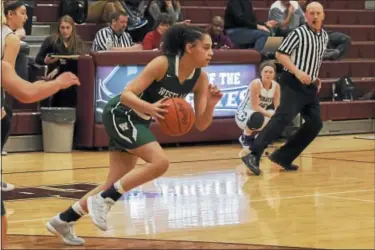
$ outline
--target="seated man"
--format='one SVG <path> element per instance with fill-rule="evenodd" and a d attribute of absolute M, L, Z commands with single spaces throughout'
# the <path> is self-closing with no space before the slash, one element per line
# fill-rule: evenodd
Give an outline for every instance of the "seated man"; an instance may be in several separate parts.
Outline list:
<path fill-rule="evenodd" d="M 173 25 L 174 21 L 174 19 L 172 16 L 165 13 L 161 13 L 158 17 L 156 27 L 154 30 L 147 33 L 143 40 L 143 49 L 146 50 L 158 50 L 160 49 L 161 41 L 162 37 L 168 28 Z"/>
<path fill-rule="evenodd" d="M 273 3 L 270 8 L 269 13 L 269 20 L 273 20 L 277 22 L 273 28 L 273 32 L 275 36 L 279 36 L 286 37 L 289 33 L 289 32 L 302 25 L 306 23 L 305 18 L 304 12 L 299 5 L 297 1 L 283 0 L 278 0 Z"/>
<path fill-rule="evenodd" d="M 127 27 L 128 17 L 126 13 L 120 12 L 116 12 L 111 15 L 111 26 L 103 28 L 98 31 L 93 42 L 92 49 L 94 51 L 114 50 L 119 51 L 130 51 L 141 50 L 142 46 L 138 44 L 133 43 L 132 37 L 125 31 Z"/>
<path fill-rule="evenodd" d="M 239 140 L 244 148 L 249 148 L 257 133 L 263 128 L 274 113 L 274 110 L 278 108 L 280 101 L 280 87 L 278 83 L 274 81 L 276 73 L 276 65 L 270 61 L 264 61 L 260 66 L 260 70 L 261 78 L 253 79 L 249 85 L 248 91 L 244 99 L 239 106 L 235 116 L 235 120 L 239 128 L 243 129 L 243 135 L 240 136 Z M 273 106 L 274 109 L 270 108 Z"/>
<path fill-rule="evenodd" d="M 228 36 L 225 35 L 223 31 L 224 29 L 224 20 L 219 16 L 214 16 L 212 19 L 211 25 L 208 27 L 208 31 L 211 37 L 212 41 L 212 48 L 215 49 L 227 49 L 234 48 L 234 45 Z"/>

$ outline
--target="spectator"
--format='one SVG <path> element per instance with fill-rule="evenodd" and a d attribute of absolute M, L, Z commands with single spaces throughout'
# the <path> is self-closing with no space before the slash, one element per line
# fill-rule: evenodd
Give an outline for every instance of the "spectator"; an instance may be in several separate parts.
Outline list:
<path fill-rule="evenodd" d="M 60 59 L 51 57 L 51 55 L 78 55 L 86 52 L 84 43 L 77 33 L 76 31 L 76 27 L 73 20 L 68 14 L 60 18 L 57 32 L 50 36 L 46 37 L 35 59 L 36 63 L 43 65 L 47 65 L 48 69 L 48 79 L 53 79 L 62 73 L 68 71 L 77 74 L 77 60 Z M 73 86 L 69 88 L 60 91 L 53 96 L 51 105 L 54 107 L 76 107 L 77 86 Z M 50 104 L 42 103 L 43 106 L 48 106 Z"/>
<path fill-rule="evenodd" d="M 100 29 L 97 33 L 93 42 L 92 49 L 94 51 L 116 50 L 117 51 L 133 51 L 142 49 L 142 45 L 136 44 L 133 42 L 132 38 L 129 33 L 125 31 L 127 27 L 128 17 L 126 13 L 122 12 L 114 12 L 111 16 L 111 25 L 107 27 Z"/>
<path fill-rule="evenodd" d="M 158 18 L 161 13 L 166 13 L 172 16 L 174 21 L 174 23 L 179 23 L 179 24 L 183 23 L 188 24 L 192 21 L 188 20 L 183 20 L 183 18 L 181 10 L 181 5 L 179 1 L 177 0 L 150 0 L 150 3 L 147 9 L 147 10 L 149 17 L 149 22 L 154 23 Z"/>
<path fill-rule="evenodd" d="M 268 21 L 265 25 L 258 22 L 254 13 L 251 1 L 247 0 L 228 0 L 228 2 L 225 11 L 225 15 L 224 19 L 225 27 L 226 34 L 230 37 L 231 41 L 237 46 L 241 48 L 253 48 L 261 52 L 263 49 L 270 32 L 269 28 L 276 22 L 274 21 Z"/>
<path fill-rule="evenodd" d="M 160 49 L 161 41 L 162 37 L 168 28 L 173 25 L 174 20 L 171 16 L 165 13 L 163 13 L 159 15 L 157 24 L 156 28 L 152 31 L 147 33 L 143 41 L 143 49 L 146 50 L 158 50 Z"/>
<path fill-rule="evenodd" d="M 273 20 L 277 22 L 273 28 L 275 36 L 279 36 L 286 37 L 289 33 L 289 32 L 302 25 L 306 23 L 305 18 L 304 12 L 297 2 L 298 1 L 280 0 L 276 1 L 271 5 L 269 13 L 269 20 Z"/>
<path fill-rule="evenodd" d="M 215 49 L 229 49 L 234 48 L 234 45 L 228 36 L 225 35 L 223 31 L 224 29 L 224 21 L 220 16 L 216 16 L 212 18 L 212 20 L 211 24 L 208 28 L 208 31 L 211 37 L 212 41 L 212 48 Z"/>
<path fill-rule="evenodd" d="M 326 30 L 328 34 L 329 40 L 329 44 L 328 44 L 326 52 L 323 57 L 323 60 L 338 60 L 343 58 L 348 51 L 351 44 L 351 38 L 347 35 L 343 33 L 334 31 Z M 305 7 L 313 0 L 298 0 L 299 4 L 302 8 L 305 11 Z"/>
<path fill-rule="evenodd" d="M 145 15 L 150 0 L 122 0 L 122 2 L 125 12 L 128 16 L 127 30 L 131 36 L 134 42 L 142 42 L 146 34 L 154 28 L 153 23 L 150 23 Z"/>

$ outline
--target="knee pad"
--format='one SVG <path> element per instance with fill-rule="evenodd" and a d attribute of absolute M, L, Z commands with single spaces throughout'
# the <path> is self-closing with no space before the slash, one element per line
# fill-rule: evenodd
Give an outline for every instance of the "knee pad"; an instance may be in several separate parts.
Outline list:
<path fill-rule="evenodd" d="M 256 130 L 260 128 L 261 128 L 264 123 L 265 120 L 264 115 L 259 112 L 254 112 L 249 118 L 247 121 L 246 126 L 251 130 Z"/>

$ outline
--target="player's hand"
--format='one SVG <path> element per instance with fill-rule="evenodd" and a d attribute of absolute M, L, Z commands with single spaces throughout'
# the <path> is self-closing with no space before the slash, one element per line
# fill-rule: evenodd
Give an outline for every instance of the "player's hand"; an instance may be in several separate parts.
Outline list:
<path fill-rule="evenodd" d="M 266 27 L 271 28 L 277 27 L 275 26 L 279 23 L 275 20 L 270 20 L 265 23 Z"/>
<path fill-rule="evenodd" d="M 266 26 L 262 25 L 259 25 L 258 23 L 257 28 L 259 30 L 260 30 L 264 31 L 268 33 L 270 33 L 270 31 Z"/>
<path fill-rule="evenodd" d="M 80 82 L 77 76 L 74 74 L 70 72 L 65 72 L 61 74 L 55 79 L 55 80 L 60 87 L 60 89 L 65 89 L 70 87 L 74 85 L 80 85 Z"/>
<path fill-rule="evenodd" d="M 295 10 L 294 6 L 291 4 L 290 4 L 288 8 L 288 11 L 289 15 L 293 14 Z"/>
<path fill-rule="evenodd" d="M 311 78 L 308 74 L 302 71 L 298 71 L 296 74 L 296 76 L 300 82 L 306 85 L 312 84 L 311 83 L 312 79 Z"/>
<path fill-rule="evenodd" d="M 169 104 L 163 103 L 163 102 L 169 98 L 166 97 L 152 104 L 151 108 L 147 113 L 152 116 L 156 118 L 156 119 L 160 119 L 162 120 L 164 119 L 164 115 L 168 113 L 167 106 L 168 108 Z"/>
<path fill-rule="evenodd" d="M 56 58 L 49 57 L 47 54 L 44 60 L 44 63 L 48 65 L 48 64 L 52 64 L 58 61 L 60 59 Z"/>
<path fill-rule="evenodd" d="M 208 89 L 208 94 L 207 99 L 208 97 L 207 104 L 207 105 L 211 107 L 215 107 L 216 105 L 221 99 L 223 95 L 219 88 L 215 85 L 211 84 L 209 84 Z"/>

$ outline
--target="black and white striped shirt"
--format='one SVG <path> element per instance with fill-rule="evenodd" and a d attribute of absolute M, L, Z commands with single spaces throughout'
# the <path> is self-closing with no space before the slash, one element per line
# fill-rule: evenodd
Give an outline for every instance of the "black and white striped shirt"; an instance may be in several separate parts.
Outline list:
<path fill-rule="evenodd" d="M 305 24 L 293 30 L 283 41 L 277 51 L 291 56 L 291 59 L 298 69 L 308 74 L 312 79 L 313 82 L 318 76 L 324 53 L 327 47 L 328 41 L 329 40 L 328 35 L 326 31 L 322 29 L 319 33 L 313 31 L 309 28 L 307 24 Z M 288 71 L 285 67 L 284 69 Z"/>
<path fill-rule="evenodd" d="M 100 51 L 107 50 L 111 49 L 109 48 L 108 47 L 110 43 L 112 47 L 130 47 L 133 45 L 133 41 L 129 33 L 125 32 L 120 35 L 116 34 L 114 30 L 109 26 L 101 29 L 97 32 L 94 40 L 92 46 L 92 50 L 95 51 Z"/>

